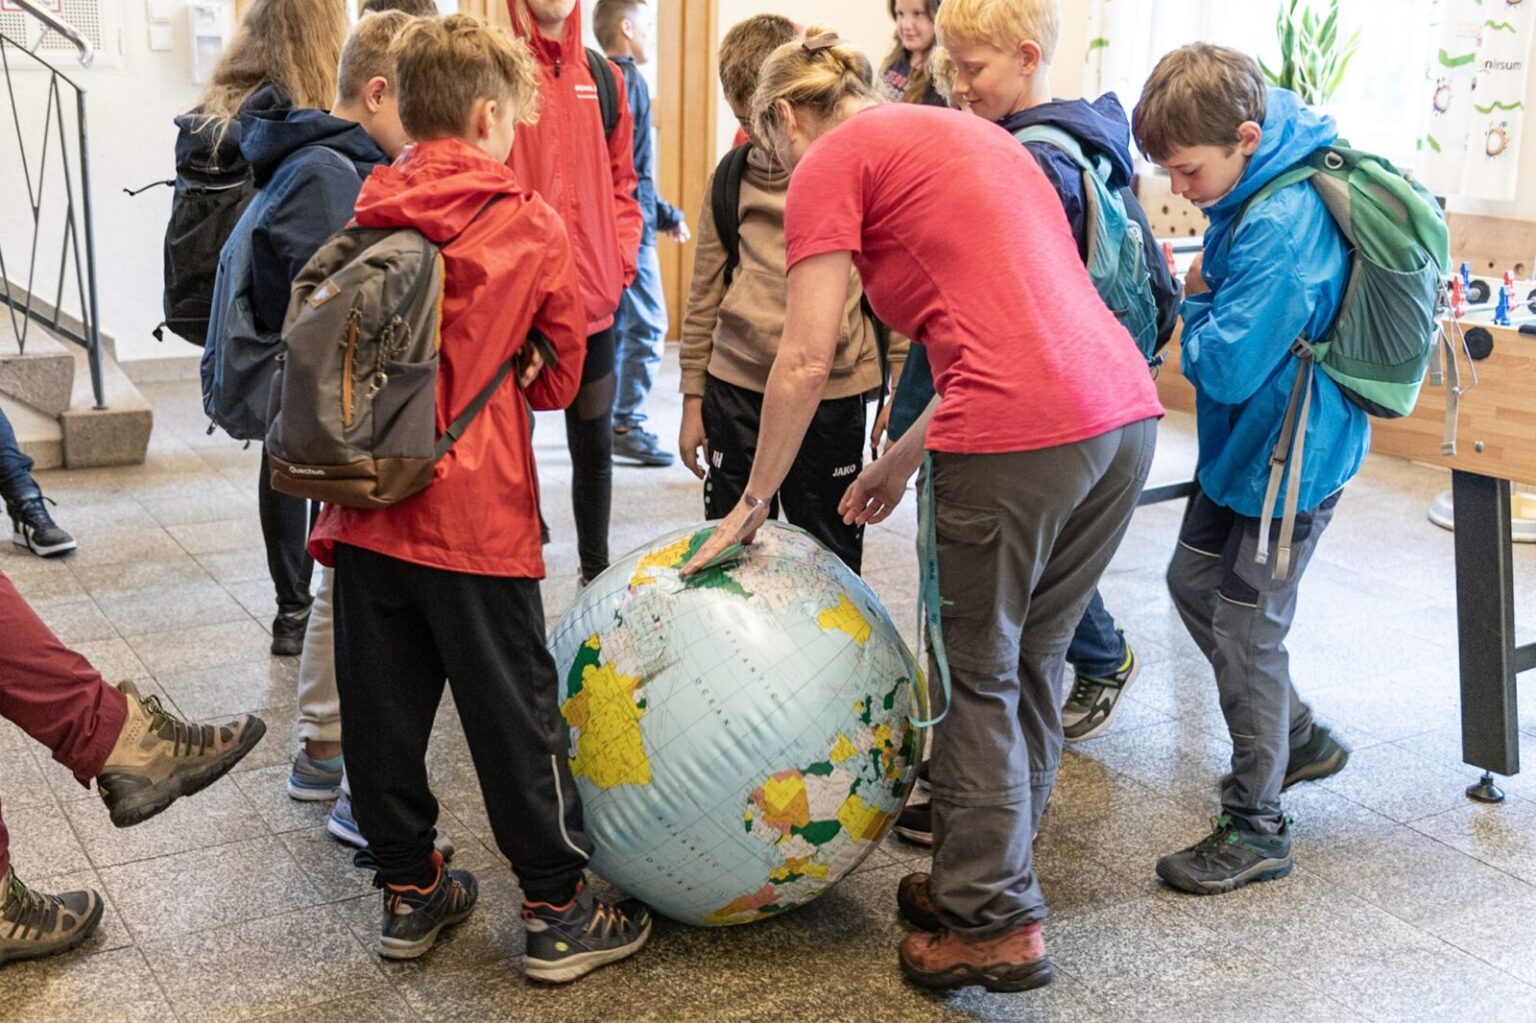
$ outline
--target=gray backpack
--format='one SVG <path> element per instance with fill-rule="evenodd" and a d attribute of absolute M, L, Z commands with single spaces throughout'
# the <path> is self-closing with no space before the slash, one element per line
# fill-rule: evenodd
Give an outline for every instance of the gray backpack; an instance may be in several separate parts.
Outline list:
<path fill-rule="evenodd" d="M 414 229 L 353 229 L 342 230 L 321 247 L 295 280 L 283 334 L 286 349 L 272 386 L 266 441 L 273 488 L 287 494 L 344 506 L 375 509 L 390 506 L 427 488 L 435 467 L 514 370 L 530 346 L 525 345 L 438 437 L 435 429 L 443 265 L 440 248 Z M 549 357 L 546 343 L 538 349 Z"/>

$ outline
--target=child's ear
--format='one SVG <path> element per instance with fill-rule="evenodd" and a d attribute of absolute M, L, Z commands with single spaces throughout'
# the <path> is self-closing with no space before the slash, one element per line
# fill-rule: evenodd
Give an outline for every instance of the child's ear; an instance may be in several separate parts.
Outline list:
<path fill-rule="evenodd" d="M 370 113 L 378 113 L 389 90 L 389 83 L 387 79 L 381 76 L 375 76 L 369 80 L 364 89 L 364 97 L 365 105 Z"/>
<path fill-rule="evenodd" d="M 1246 121 L 1238 126 L 1238 148 L 1244 157 L 1252 156 L 1262 142 L 1263 134 L 1262 126 L 1258 123 L 1253 121 Z"/>
<path fill-rule="evenodd" d="M 624 38 L 631 41 L 635 38 L 635 27 L 633 21 L 627 18 L 621 20 L 620 29 Z"/>
<path fill-rule="evenodd" d="M 1038 72 L 1042 65 L 1042 51 L 1038 43 L 1032 40 L 1024 40 L 1019 43 L 1017 53 L 1020 63 L 1021 74 L 1032 75 Z"/>
<path fill-rule="evenodd" d="M 499 111 L 498 102 L 493 99 L 486 99 L 481 101 L 476 117 L 475 127 L 477 138 L 483 141 L 490 138 L 494 130 L 496 118 Z"/>

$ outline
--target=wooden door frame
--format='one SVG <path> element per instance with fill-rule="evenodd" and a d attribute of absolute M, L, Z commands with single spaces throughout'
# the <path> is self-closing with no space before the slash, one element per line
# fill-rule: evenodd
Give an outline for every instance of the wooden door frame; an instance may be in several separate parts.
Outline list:
<path fill-rule="evenodd" d="M 659 194 L 684 210 L 691 228 L 696 230 L 708 180 L 716 162 L 715 151 L 718 36 L 718 0 L 654 0 L 657 20 L 658 92 L 654 107 L 658 111 L 657 184 Z M 679 337 L 693 265 L 694 242 L 682 247 L 662 237 L 658 246 L 673 340 Z"/>

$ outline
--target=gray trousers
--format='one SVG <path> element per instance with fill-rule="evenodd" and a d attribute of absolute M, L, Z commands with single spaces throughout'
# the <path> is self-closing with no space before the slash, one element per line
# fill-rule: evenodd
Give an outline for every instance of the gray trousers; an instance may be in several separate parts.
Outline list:
<path fill-rule="evenodd" d="M 1090 597 L 1123 536 L 1153 459 L 1157 422 L 1151 418 L 1085 441 L 1036 451 L 991 455 L 933 454 L 932 474 L 943 629 L 954 684 L 947 715 L 935 728 L 930 769 L 935 843 L 930 891 L 945 927 L 971 937 L 985 938 L 1043 918 L 1047 912 L 1032 862 L 1032 842 L 1056 777 L 1063 744 L 1060 710 L 1066 650 Z"/>
<path fill-rule="evenodd" d="M 1292 683 L 1285 640 L 1294 619 L 1300 580 L 1332 515 L 1341 491 L 1310 512 L 1298 514 L 1295 526 L 1292 571 L 1288 579 L 1274 580 L 1271 567 L 1254 561 L 1260 520 L 1239 515 L 1197 491 L 1189 502 L 1167 578 L 1173 601 L 1189 632 L 1214 669 L 1223 713 L 1232 741 L 1232 776 L 1222 790 L 1223 811 L 1244 821 L 1258 833 L 1273 834 L 1282 829 L 1281 787 L 1290 750 L 1306 743 L 1312 734 L 1313 714 Z"/>

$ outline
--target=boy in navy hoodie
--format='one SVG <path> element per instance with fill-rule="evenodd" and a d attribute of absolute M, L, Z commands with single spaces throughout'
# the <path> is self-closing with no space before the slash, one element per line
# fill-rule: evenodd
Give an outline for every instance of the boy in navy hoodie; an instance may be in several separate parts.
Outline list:
<path fill-rule="evenodd" d="M 593 31 L 609 59 L 621 69 L 634 126 L 633 159 L 638 183 L 635 196 L 645 221 L 635 279 L 624 292 L 614 321 L 617 338 L 618 377 L 613 421 L 615 457 L 622 457 L 646 466 L 670 466 L 675 456 L 661 448 L 656 435 L 644 429 L 646 401 L 660 363 L 668 325 L 656 240 L 658 231 L 667 234 L 674 242 L 685 243 L 692 237 L 682 212 L 658 196 L 655 181 L 655 159 L 650 94 L 637 66 L 649 62 L 652 48 L 652 26 L 646 0 L 599 0 L 593 10 Z"/>
<path fill-rule="evenodd" d="M 1363 463 L 1370 441 L 1368 417 L 1325 373 L 1313 373 L 1291 563 L 1279 573 L 1255 557 L 1261 528 L 1274 535 L 1279 521 L 1261 521 L 1269 465 L 1301 363 L 1291 350 L 1297 338 L 1322 338 L 1338 315 L 1349 273 L 1347 243 L 1313 185 L 1297 182 L 1253 202 L 1267 184 L 1337 138 L 1334 121 L 1311 112 L 1289 91 L 1267 87 L 1254 59 L 1227 48 L 1198 43 L 1167 54 L 1151 74 L 1135 112 L 1135 136 L 1145 154 L 1169 171 L 1173 191 L 1204 209 L 1209 219 L 1201 262 L 1188 275 L 1180 367 L 1197 391 L 1198 491 L 1189 503 L 1167 578 L 1173 600 L 1192 637 L 1212 665 L 1233 746 L 1232 771 L 1223 781 L 1222 813 L 1211 836 L 1158 860 L 1157 873 L 1169 885 L 1196 894 L 1224 893 L 1251 882 L 1283 877 L 1292 870 L 1290 828 L 1281 808 L 1281 792 L 1295 783 L 1327 777 L 1345 767 L 1350 750 L 1314 718 L 1290 678 L 1285 640 L 1296 610 L 1299 583 L 1344 487 Z"/>
<path fill-rule="evenodd" d="M 1108 93 L 1095 102 L 1051 100 L 1050 65 L 1059 31 L 1060 12 L 1057 0 L 946 0 L 936 18 L 939 39 L 955 66 L 951 98 L 1013 134 L 1035 125 L 1052 125 L 1077 139 L 1087 153 L 1110 161 L 1109 186 L 1120 193 L 1132 221 L 1140 226 L 1153 296 L 1157 307 L 1159 345 L 1169 339 L 1177 319 L 1178 293 L 1143 211 L 1129 191 L 1132 172 L 1129 124 L 1117 97 Z M 1082 742 L 1104 732 L 1121 697 L 1141 667 L 1096 589 L 1071 641 L 1067 657 L 1076 677 L 1074 687 L 1062 709 L 1063 735 L 1068 742 Z M 1024 142 L 1061 200 L 1082 259 L 1088 259 L 1087 200 L 1082 170 L 1061 150 L 1046 142 Z M 915 387 L 931 397 L 932 385 L 921 346 L 914 346 L 899 388 Z M 920 804 L 905 811 L 897 827 L 902 836 L 923 841 L 927 807 Z M 893 438 L 908 424 L 893 422 Z M 910 404 L 910 394 L 903 407 L 920 408 L 925 402 Z"/>
<path fill-rule="evenodd" d="M 349 221 L 364 178 L 376 167 L 387 163 L 409 142 L 399 117 L 390 45 L 412 18 L 394 11 L 365 15 L 350 34 L 340 61 L 337 98 L 331 113 L 315 109 L 279 109 L 255 115 L 244 125 L 239 149 L 252 170 L 258 191 L 227 241 L 215 290 L 213 337 L 220 337 L 220 320 L 229 313 L 229 296 L 247 291 L 256 332 L 275 340 L 281 333 L 294 278 L 324 242 Z M 272 491 L 264 453 L 260 482 L 260 511 L 273 578 L 287 581 L 279 593 L 279 614 L 273 629 L 273 654 L 300 654 L 298 738 L 301 742 L 287 789 L 296 799 L 335 799 L 342 783 L 340 708 L 336 688 L 330 614 L 332 582 L 323 570 L 318 595 L 310 602 L 311 562 L 305 552 L 310 526 L 308 502 Z M 250 278 L 242 282 L 227 272 L 235 246 L 249 247 Z M 356 833 L 345 804 L 338 808 L 344 834 Z M 265 408 L 264 395 L 254 405 Z"/>

